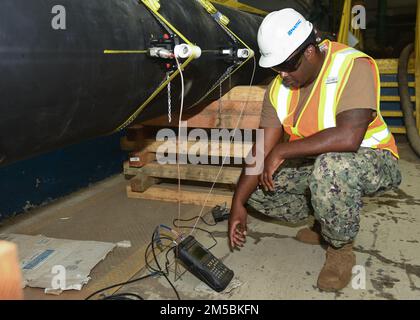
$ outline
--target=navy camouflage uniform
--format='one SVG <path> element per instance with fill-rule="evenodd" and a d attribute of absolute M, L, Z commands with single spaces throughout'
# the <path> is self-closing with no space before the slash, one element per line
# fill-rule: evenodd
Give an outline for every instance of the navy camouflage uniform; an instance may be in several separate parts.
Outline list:
<path fill-rule="evenodd" d="M 360 228 L 360 213 L 363 206 L 362 197 L 378 195 L 386 191 L 398 188 L 401 182 L 401 175 L 398 165 L 398 161 L 389 151 L 369 148 L 360 148 L 357 153 L 325 153 L 314 159 L 287 160 L 277 171 L 273 177 L 275 188 L 275 192 L 266 192 L 259 188 L 252 194 L 248 202 L 250 206 L 262 214 L 290 223 L 297 223 L 307 219 L 312 212 L 321 226 L 323 238 L 334 247 L 340 248 L 349 243 L 353 242 Z"/>

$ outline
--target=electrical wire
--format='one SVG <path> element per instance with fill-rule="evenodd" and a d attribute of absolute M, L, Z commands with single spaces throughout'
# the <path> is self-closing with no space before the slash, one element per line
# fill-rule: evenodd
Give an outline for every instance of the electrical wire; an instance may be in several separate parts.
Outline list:
<path fill-rule="evenodd" d="M 160 271 L 156 269 L 151 266 L 148 260 L 149 254 L 149 252 L 151 248 L 152 244 L 150 243 L 147 247 L 145 253 L 145 260 L 146 266 L 149 271 L 156 272 L 160 272 Z M 164 240 L 168 240 L 173 241 L 173 239 L 168 237 L 162 237 L 159 239 Z M 165 249 L 170 248 L 170 246 L 166 246 Z M 164 249 L 163 251 L 165 251 Z"/>
<path fill-rule="evenodd" d="M 208 248 L 208 250 L 210 250 L 215 247 L 218 243 L 217 239 L 214 237 L 213 233 L 209 231 L 202 228 L 196 227 L 195 228 L 190 226 L 181 226 L 176 224 L 176 221 L 181 221 L 183 220 L 175 219 L 173 222 L 174 226 L 175 226 L 181 229 L 193 229 L 201 231 L 206 233 L 209 234 L 212 239 L 213 239 L 214 243 L 211 247 Z M 190 221 L 192 220 L 194 219 L 190 219 Z"/>
<path fill-rule="evenodd" d="M 211 224 L 206 221 L 205 221 L 204 217 L 195 216 L 195 217 L 188 219 L 177 219 L 173 220 L 173 225 L 176 227 L 175 223 L 178 221 L 181 222 L 188 222 L 192 221 L 196 219 L 201 219 L 202 222 L 208 226 L 216 226 L 217 224 L 218 223 Z"/>
<path fill-rule="evenodd" d="M 132 293 L 125 293 L 121 294 L 117 294 L 106 297 L 101 300 L 145 300 L 140 295 Z M 137 298 L 135 299 L 131 299 L 133 298 Z M 131 297 L 133 297 L 132 298 L 128 298 Z"/>
<path fill-rule="evenodd" d="M 137 282 L 159 275 L 159 272 L 155 272 L 139 278 L 137 279 L 132 280 L 116 284 L 99 290 L 95 292 L 88 296 L 85 300 L 89 300 L 90 299 L 94 296 L 102 292 L 118 287 L 123 286 Z"/>
<path fill-rule="evenodd" d="M 175 256 L 175 251 L 173 250 L 175 250 L 177 246 L 174 246 L 167 250 L 167 251 L 165 255 L 165 260 L 166 258 L 165 266 L 166 272 L 169 276 L 169 270 L 170 264 L 168 255 L 172 250 Z"/>
<path fill-rule="evenodd" d="M 251 88 L 254 82 L 254 80 L 256 69 L 256 59 L 254 55 L 253 59 L 254 65 L 253 72 L 251 78 L 247 99 L 244 104 L 242 108 L 235 128 L 230 140 L 231 144 L 233 140 L 239 127 L 240 122 L 242 119 L 245 108 L 248 104 L 250 98 Z M 205 207 L 208 201 L 210 196 L 212 193 L 220 175 L 224 167 L 226 161 L 230 154 L 226 154 L 224 158 L 221 166 L 213 184 L 212 185 L 210 190 L 206 197 L 206 198 L 199 215 L 197 216 L 202 217 L 204 210 Z M 200 219 L 198 218 L 197 219 L 189 235 L 192 235 L 197 228 L 198 223 Z"/>
<path fill-rule="evenodd" d="M 181 80 L 181 101 L 179 118 L 178 129 L 178 140 L 177 145 L 178 155 L 177 164 L 178 186 L 178 219 L 180 219 L 181 215 L 181 188 L 180 165 L 180 152 L 181 130 L 183 111 L 184 105 L 185 85 L 183 73 L 182 68 L 177 57 L 175 55 L 175 58 L 180 76 Z M 176 259 L 175 261 L 175 279 L 176 279 L 178 268 L 178 263 Z M 177 232 L 181 231 L 178 228 Z M 178 294 L 178 299 L 180 300 L 179 296 Z M 168 281 L 170 280 L 166 277 Z"/>
<path fill-rule="evenodd" d="M 154 242 L 155 242 L 154 239 L 156 234 L 157 229 L 156 228 L 152 236 L 152 251 L 155 262 L 160 272 L 166 279 L 174 291 L 176 295 L 178 300 L 182 300 L 181 299 L 178 292 L 173 284 L 169 279 L 168 277 L 163 271 L 156 256 Z"/>

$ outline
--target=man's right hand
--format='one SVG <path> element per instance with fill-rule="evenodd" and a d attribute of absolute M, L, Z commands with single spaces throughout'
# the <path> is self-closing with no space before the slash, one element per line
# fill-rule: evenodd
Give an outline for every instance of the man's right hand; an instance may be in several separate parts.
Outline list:
<path fill-rule="evenodd" d="M 243 247 L 246 239 L 247 231 L 247 212 L 243 204 L 237 205 L 232 205 L 229 221 L 229 235 L 230 245 L 232 249 L 236 247 Z"/>
<path fill-rule="evenodd" d="M 229 220 L 228 233 L 230 245 L 232 249 L 236 247 L 242 247 L 245 242 L 247 234 L 247 212 L 244 205 L 258 186 L 258 175 L 246 175 L 246 168 L 244 168 L 238 181 L 234 196 Z M 264 157 L 266 157 L 277 144 L 282 140 L 283 134 L 283 127 L 278 128 L 262 128 L 264 131 Z M 256 144 L 254 144 L 251 154 L 255 157 L 258 155 Z M 246 165 L 253 168 L 254 164 L 248 164 Z"/>

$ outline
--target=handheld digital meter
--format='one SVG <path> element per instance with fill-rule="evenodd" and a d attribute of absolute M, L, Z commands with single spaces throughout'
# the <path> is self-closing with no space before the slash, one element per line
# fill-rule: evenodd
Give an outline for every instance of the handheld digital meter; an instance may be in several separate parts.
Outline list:
<path fill-rule="evenodd" d="M 215 291 L 220 292 L 226 288 L 234 276 L 234 272 L 228 268 L 208 250 L 204 247 L 192 236 L 189 236 L 181 242 L 176 250 L 175 249 L 176 256 L 184 265 L 187 269 L 189 271 Z"/>

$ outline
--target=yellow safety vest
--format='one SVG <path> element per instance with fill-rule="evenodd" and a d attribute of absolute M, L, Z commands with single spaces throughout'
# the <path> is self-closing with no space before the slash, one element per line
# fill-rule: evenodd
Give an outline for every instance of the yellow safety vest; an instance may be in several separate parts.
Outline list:
<path fill-rule="evenodd" d="M 270 99 L 285 130 L 290 136 L 290 141 L 292 141 L 310 136 L 326 129 L 336 127 L 336 115 L 338 104 L 348 81 L 355 59 L 362 58 L 367 58 L 370 62 L 374 75 L 377 94 L 377 116 L 370 124 L 360 147 L 376 148 L 389 150 L 395 157 L 399 158 L 398 151 L 394 138 L 383 118 L 380 111 L 380 99 L 381 91 L 379 70 L 374 59 L 363 53 L 357 50 L 339 43 L 331 42 L 327 40 L 320 45 L 328 48 L 325 62 L 316 81 L 308 99 L 295 125 L 294 120 L 301 90 L 288 88 L 282 84 L 282 79 L 279 75 L 275 80 L 270 91 Z"/>

